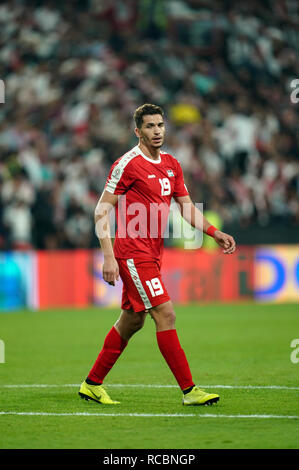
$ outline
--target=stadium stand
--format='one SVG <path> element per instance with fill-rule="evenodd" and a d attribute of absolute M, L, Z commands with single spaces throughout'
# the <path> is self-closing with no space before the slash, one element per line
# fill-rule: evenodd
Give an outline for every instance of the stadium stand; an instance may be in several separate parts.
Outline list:
<path fill-rule="evenodd" d="M 166 115 L 167 139 L 164 149 L 181 160 L 187 186 L 194 201 L 203 202 L 205 209 L 219 214 L 224 230 L 233 234 L 239 243 L 261 243 L 298 242 L 299 214 L 299 103 L 291 99 L 292 81 L 299 78 L 298 46 L 299 42 L 299 6 L 296 0 L 263 1 L 253 0 L 249 2 L 180 0 L 75 1 L 69 2 L 15 0 L 0 2 L 0 77 L 5 83 L 5 103 L 0 104 L 0 250 L 23 248 L 53 249 L 91 248 L 97 246 L 93 225 L 93 211 L 112 162 L 136 144 L 132 115 L 136 107 L 145 102 L 152 102 L 163 107 Z"/>

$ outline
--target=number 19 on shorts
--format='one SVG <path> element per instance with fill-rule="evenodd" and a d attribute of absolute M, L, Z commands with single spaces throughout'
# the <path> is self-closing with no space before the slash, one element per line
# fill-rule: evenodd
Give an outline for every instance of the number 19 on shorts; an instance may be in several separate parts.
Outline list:
<path fill-rule="evenodd" d="M 157 277 L 150 280 L 146 281 L 146 283 L 149 289 L 152 296 L 153 297 L 163 294 L 164 292 L 163 288 L 159 279 Z"/>

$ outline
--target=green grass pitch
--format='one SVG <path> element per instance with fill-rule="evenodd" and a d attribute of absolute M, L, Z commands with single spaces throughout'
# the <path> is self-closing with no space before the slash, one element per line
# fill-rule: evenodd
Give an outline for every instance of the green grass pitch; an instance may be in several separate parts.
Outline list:
<path fill-rule="evenodd" d="M 5 362 L 0 364 L 0 448 L 43 449 L 65 448 L 128 449 L 276 449 L 298 449 L 299 389 L 299 364 L 291 361 L 291 341 L 299 336 L 299 306 L 294 304 L 250 304 L 189 305 L 176 307 L 178 335 L 188 358 L 195 382 L 206 389 L 220 394 L 220 401 L 215 405 L 207 407 L 182 407 L 181 393 L 157 346 L 153 319 L 148 316 L 144 328 L 136 334 L 106 379 L 107 390 L 113 398 L 122 402 L 116 406 L 105 406 L 83 400 L 78 397 L 78 384 L 85 378 L 98 354 L 106 334 L 119 315 L 118 309 L 94 308 L 83 310 L 60 309 L 36 312 L 24 311 L 0 315 L 0 338 L 5 343 Z"/>

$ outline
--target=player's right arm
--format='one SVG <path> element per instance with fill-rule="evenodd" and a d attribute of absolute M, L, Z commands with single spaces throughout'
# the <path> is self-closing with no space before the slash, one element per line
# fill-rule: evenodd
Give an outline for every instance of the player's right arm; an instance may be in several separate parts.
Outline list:
<path fill-rule="evenodd" d="M 104 258 L 103 269 L 103 277 L 105 281 L 112 285 L 115 285 L 115 280 L 119 280 L 119 267 L 114 255 L 111 237 L 109 217 L 110 211 L 116 206 L 118 199 L 118 195 L 112 194 L 106 190 L 104 190 L 97 204 L 94 215 L 95 225 L 95 231 L 100 243 Z"/>

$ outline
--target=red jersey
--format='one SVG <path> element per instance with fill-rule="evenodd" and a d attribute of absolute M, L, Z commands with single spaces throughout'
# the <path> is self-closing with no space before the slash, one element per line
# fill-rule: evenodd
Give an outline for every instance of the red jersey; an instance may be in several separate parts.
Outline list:
<path fill-rule="evenodd" d="M 110 170 L 105 189 L 112 194 L 121 195 L 116 206 L 116 216 L 117 228 L 114 246 L 114 253 L 116 258 L 129 259 L 129 258 L 160 259 L 163 248 L 163 236 L 168 218 L 170 205 L 172 197 L 185 196 L 189 194 L 184 183 L 183 173 L 179 162 L 171 155 L 161 151 L 159 160 L 152 160 L 143 154 L 138 145 L 114 162 Z"/>

